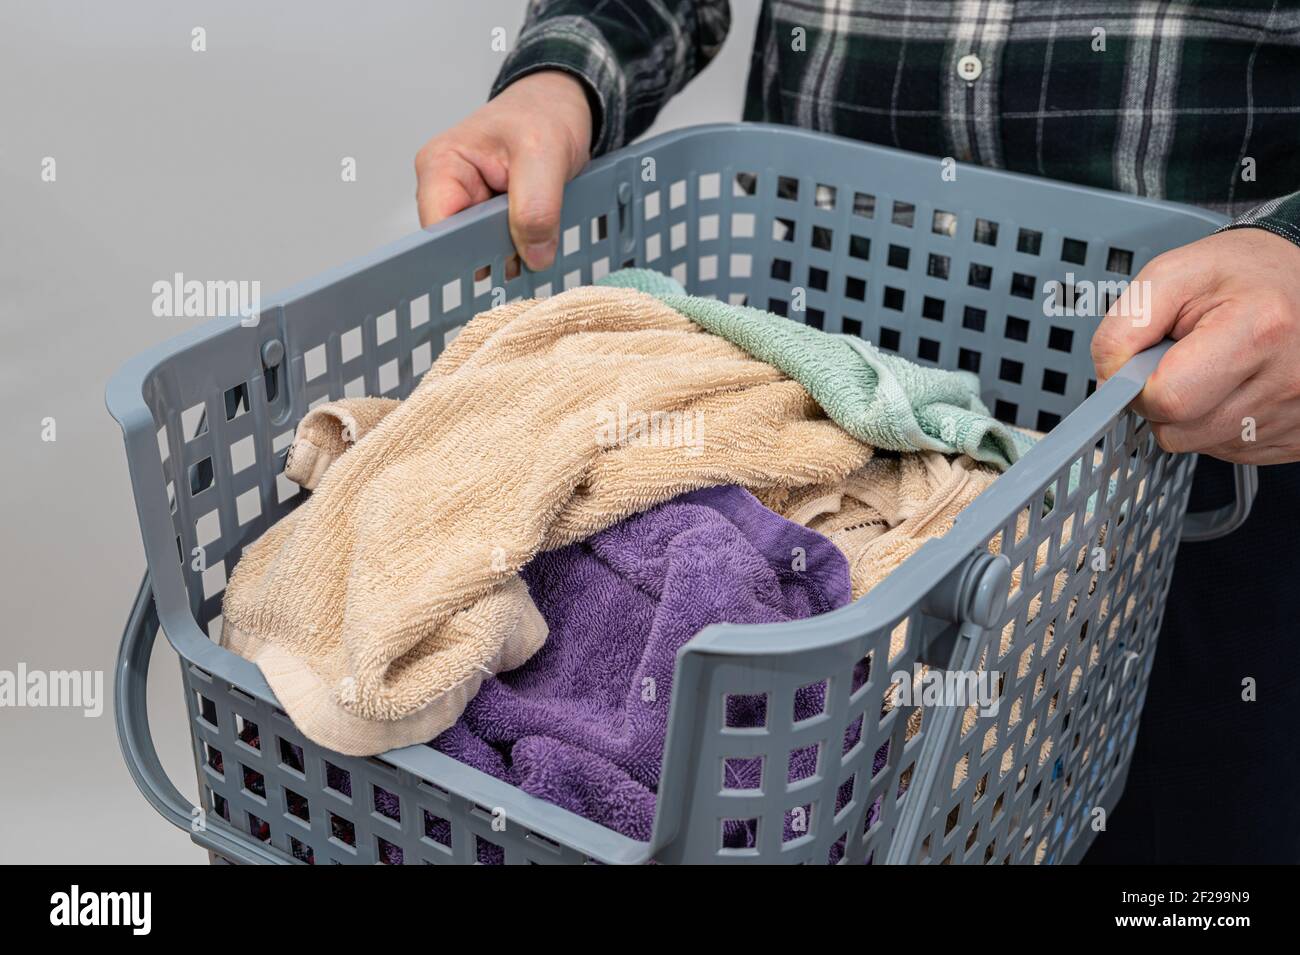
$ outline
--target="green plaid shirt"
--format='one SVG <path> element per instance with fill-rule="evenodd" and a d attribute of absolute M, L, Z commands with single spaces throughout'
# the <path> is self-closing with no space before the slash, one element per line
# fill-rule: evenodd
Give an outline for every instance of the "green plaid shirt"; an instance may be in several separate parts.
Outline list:
<path fill-rule="evenodd" d="M 771 0 L 762 4 L 747 85 L 744 119 L 791 124 L 937 156 L 1206 207 L 1235 217 L 1230 227 L 1256 226 L 1300 242 L 1300 0 Z M 645 132 L 662 106 L 715 57 L 731 26 L 728 0 L 532 0 L 524 26 L 493 87 L 493 95 L 523 75 L 542 69 L 562 69 L 585 82 L 596 120 L 593 155 L 612 150 Z"/>

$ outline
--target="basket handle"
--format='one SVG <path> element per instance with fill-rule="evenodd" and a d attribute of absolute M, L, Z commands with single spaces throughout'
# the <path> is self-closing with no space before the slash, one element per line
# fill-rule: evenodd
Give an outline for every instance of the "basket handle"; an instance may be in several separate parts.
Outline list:
<path fill-rule="evenodd" d="M 1234 464 L 1235 495 L 1232 503 L 1213 511 L 1185 513 L 1180 537 L 1182 542 L 1195 542 L 1212 540 L 1224 536 L 1240 527 L 1249 516 L 1258 488 L 1258 471 L 1254 465 Z M 1171 339 L 1166 339 L 1135 355 L 1111 381 L 1125 379 L 1132 398 L 1140 394 L 1146 382 L 1160 361 L 1174 343 Z"/>
<path fill-rule="evenodd" d="M 184 797 L 168 777 L 159 760 L 149 727 L 146 696 L 149 662 L 154 642 L 160 627 L 149 576 L 145 574 L 135 600 L 120 645 L 114 680 L 114 714 L 119 741 L 126 764 L 139 790 L 161 815 L 175 826 L 188 832 L 195 843 L 238 864 L 285 864 L 291 862 L 288 857 L 248 838 L 226 825 L 223 820 L 206 816 Z M 193 824 L 198 817 L 205 819 L 202 828 L 195 828 Z"/>
<path fill-rule="evenodd" d="M 1215 510 L 1185 514 L 1181 539 L 1185 542 L 1197 542 L 1217 539 L 1230 533 L 1242 525 L 1249 515 L 1258 489 L 1258 471 L 1254 465 L 1234 464 L 1234 475 L 1235 493 L 1233 502 Z"/>

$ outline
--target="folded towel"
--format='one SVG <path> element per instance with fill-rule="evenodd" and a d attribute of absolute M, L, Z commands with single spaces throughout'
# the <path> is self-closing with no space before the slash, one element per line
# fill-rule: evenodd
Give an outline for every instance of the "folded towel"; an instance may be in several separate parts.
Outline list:
<path fill-rule="evenodd" d="M 849 600 L 848 568 L 843 555 L 822 536 L 776 515 L 740 487 L 719 487 L 689 493 L 629 518 L 582 543 L 537 556 L 522 573 L 551 631 L 545 646 L 522 667 L 486 680 L 456 726 L 433 742 L 436 748 L 536 795 L 636 839 L 650 839 L 677 652 L 698 631 L 714 622 L 768 623 L 808 617 L 841 606 Z M 728 788 L 755 789 L 761 785 L 759 760 L 737 758 L 727 762 Z M 796 720 L 820 713 L 825 686 L 802 689 L 795 702 Z M 730 725 L 763 725 L 753 700 L 732 700 Z M 802 779 L 816 772 L 816 751 L 811 748 L 789 767 L 790 779 Z M 751 845 L 755 834 L 739 822 L 724 837 L 729 846 Z"/>
<path fill-rule="evenodd" d="M 478 316 L 463 329 L 410 396 L 325 469 L 312 496 L 247 548 L 226 589 L 222 643 L 258 664 L 288 714 L 309 739 L 346 754 L 366 755 L 430 739 L 453 723 L 486 676 L 518 666 L 541 646 L 547 630 L 516 572 L 538 552 L 571 544 L 684 491 L 731 482 L 763 490 L 836 481 L 865 464 L 873 451 L 828 420 L 803 386 L 651 297 L 627 288 L 577 288 L 543 301 L 515 301 Z M 308 442 L 329 458 L 339 445 L 321 437 L 329 415 L 310 420 L 293 455 L 296 473 L 318 474 L 321 452 L 305 467 Z"/>
<path fill-rule="evenodd" d="M 766 311 L 690 295 L 672 278 L 650 270 L 624 268 L 605 277 L 598 284 L 638 289 L 654 295 L 711 332 L 732 341 L 758 359 L 770 363 L 807 387 L 829 416 L 855 437 L 878 448 L 900 451 L 933 451 L 964 454 L 1002 469 L 1008 468 L 1033 441 L 1022 433 L 996 420 L 980 400 L 979 377 L 969 372 L 929 368 L 882 351 L 855 336 L 831 334 Z"/>

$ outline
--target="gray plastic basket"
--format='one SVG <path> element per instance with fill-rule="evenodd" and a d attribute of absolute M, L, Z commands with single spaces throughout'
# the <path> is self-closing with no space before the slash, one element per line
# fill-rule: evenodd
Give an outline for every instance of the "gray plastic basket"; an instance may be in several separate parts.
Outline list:
<path fill-rule="evenodd" d="M 598 160 L 567 188 L 561 251 L 554 268 L 534 275 L 512 257 L 503 196 L 282 294 L 265 307 L 255 328 L 218 318 L 128 362 L 108 387 L 108 407 L 122 426 L 149 569 L 124 636 L 116 679 L 118 729 L 127 763 L 146 798 L 217 858 L 239 862 L 558 862 L 1067 862 L 1079 859 L 1094 835 L 1095 810 L 1113 808 L 1125 779 L 1178 542 L 1228 532 L 1248 513 L 1254 474 L 1241 468 L 1234 507 L 1183 518 L 1194 458 L 1161 452 L 1145 422 L 1127 409 L 1165 346 L 1143 353 L 1095 393 L 1088 344 L 1096 319 L 1046 316 L 1039 296 L 1045 282 L 1121 281 L 1159 252 L 1204 236 L 1223 220 L 1199 210 L 964 166 L 947 182 L 938 160 L 781 127 L 721 124 L 669 133 Z M 748 301 L 835 332 L 854 333 L 920 362 L 975 370 L 1000 418 L 1052 432 L 964 512 L 950 534 L 925 546 L 864 599 L 829 615 L 778 626 L 709 626 L 679 652 L 653 840 L 637 843 L 419 745 L 360 760 L 310 744 L 286 717 L 256 667 L 215 644 L 224 580 L 247 545 L 303 496 L 281 474 L 288 437 L 311 403 L 346 394 L 405 396 L 451 335 L 504 288 L 507 297 L 547 294 L 634 263 L 672 273 L 695 293 Z M 149 654 L 160 625 L 180 656 L 203 810 L 190 806 L 163 773 L 150 737 L 144 697 Z M 920 663 L 969 671 L 981 660 L 1004 677 L 1000 708 L 963 729 L 963 709 L 882 704 L 894 674 Z M 766 727 L 724 726 L 730 695 L 766 696 Z M 723 789 L 726 759 L 763 759 L 761 790 Z M 794 693 L 826 680 L 823 713 L 793 724 Z M 726 820 L 754 821 L 757 849 L 722 848 Z M 787 784 L 791 752 L 818 747 L 816 774 Z M 378 790 L 398 798 L 397 814 L 377 810 Z M 886 659 L 896 628 L 907 636 L 896 658 Z M 208 572 L 192 570 L 194 548 L 204 547 Z M 783 842 L 790 813 L 807 825 Z M 1100 545 L 1108 569 L 1095 572 L 1091 556 Z"/>

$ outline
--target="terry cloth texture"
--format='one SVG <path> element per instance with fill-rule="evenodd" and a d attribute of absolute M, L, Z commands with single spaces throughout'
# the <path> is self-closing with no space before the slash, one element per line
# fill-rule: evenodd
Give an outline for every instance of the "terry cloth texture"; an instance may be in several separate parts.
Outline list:
<path fill-rule="evenodd" d="M 648 269 L 623 269 L 604 277 L 599 284 L 638 289 L 654 295 L 711 332 L 737 344 L 753 356 L 776 367 L 804 385 L 832 419 L 857 438 L 877 448 L 898 451 L 933 451 L 962 454 L 1005 470 L 1033 443 L 1027 436 L 994 418 L 979 398 L 979 378 L 972 373 L 929 368 L 882 351 L 855 336 L 832 334 L 766 311 L 688 294 L 674 279 Z"/>
<path fill-rule="evenodd" d="M 901 455 L 879 454 L 861 468 L 840 481 L 788 491 L 780 490 L 759 494 L 763 501 L 788 519 L 811 528 L 826 536 L 844 552 L 849 562 L 853 599 L 863 596 L 930 538 L 940 537 L 950 529 L 961 511 L 998 477 L 998 470 L 963 456 L 950 457 L 934 452 Z"/>
<path fill-rule="evenodd" d="M 551 631 L 545 646 L 522 667 L 486 680 L 456 725 L 432 743 L 437 749 L 520 788 L 635 839 L 650 839 L 678 649 L 700 630 L 713 623 L 771 623 L 808 617 L 840 607 L 850 599 L 848 568 L 844 556 L 821 535 L 775 515 L 741 487 L 729 486 L 692 492 L 627 519 L 582 543 L 537 556 L 522 574 Z M 729 759 L 725 787 L 742 790 L 761 788 L 760 760 Z M 796 720 L 820 713 L 825 684 L 803 689 L 795 702 Z M 794 760 L 788 770 L 791 782 L 815 774 L 817 757 L 812 747 L 805 765 Z M 724 836 L 727 846 L 751 846 L 755 835 L 739 822 Z M 728 725 L 764 725 L 763 714 L 736 710 Z M 792 554 L 807 555 L 799 570 L 792 568 Z"/>
<path fill-rule="evenodd" d="M 829 538 L 848 558 L 853 600 L 869 592 L 929 540 L 950 532 L 961 512 L 1000 475 L 997 470 L 966 457 L 927 453 L 896 455 L 881 453 L 844 480 L 817 487 L 763 493 L 762 498 L 780 514 Z M 1106 525 L 1100 525 L 1095 541 L 1074 541 L 1073 515 L 1064 517 L 1058 546 L 1077 548 L 1074 572 L 1080 572 L 1094 545 L 1106 546 Z M 1010 653 L 1017 620 L 1013 617 L 1002 630 L 997 660 Z M 892 633 L 887 658 L 891 662 L 905 649 L 906 633 L 901 627 Z M 1027 621 L 1032 623 L 1044 609 L 1044 593 L 1034 594 L 1027 609 Z M 1033 571 L 1036 575 L 1048 559 L 1051 538 L 1043 540 L 1035 555 Z M 1056 575 L 1047 607 L 1059 600 L 1067 581 L 1066 575 Z M 909 719 L 905 737 L 909 742 L 920 729 L 922 713 L 917 709 Z M 961 731 L 964 736 L 975 723 L 975 707 L 966 710 Z M 1018 588 L 1027 567 L 1023 564 L 1012 569 L 1011 586 Z M 1028 515 L 1022 512 L 1017 518 L 1017 539 L 1028 530 Z M 1055 622 L 1046 626 L 1044 648 L 1051 645 L 1055 635 Z M 1021 658 L 1019 678 L 1026 676 L 1031 660 L 1029 654 Z M 989 543 L 993 554 L 1001 551 L 1001 532 Z M 917 672 L 917 692 L 928 665 Z M 1087 591 L 1090 597 L 1098 584 L 1095 576 Z M 1112 552 L 1109 558 L 1112 567 L 1118 556 Z M 985 669 L 984 658 L 975 669 Z M 1001 769 L 1009 772 L 1009 761 Z"/>
<path fill-rule="evenodd" d="M 394 399 L 361 397 L 342 399 L 320 405 L 308 411 L 298 426 L 286 457 L 284 475 L 307 489 L 315 489 L 328 467 L 346 450 L 357 442 L 401 403 Z"/>
<path fill-rule="evenodd" d="M 998 470 L 965 457 L 928 453 L 896 455 L 882 453 L 841 481 L 798 489 L 760 492 L 759 499 L 778 513 L 827 537 L 845 554 L 849 563 L 853 600 L 865 595 L 929 540 L 950 532 L 960 513 L 999 477 Z M 1067 515 L 1062 522 L 1058 546 L 1077 548 L 1075 572 L 1083 567 L 1091 546 L 1105 546 L 1107 529 L 1103 522 L 1094 542 L 1074 541 L 1074 515 Z M 1051 539 L 1044 539 L 1036 551 L 1033 572 L 1037 574 L 1048 558 Z M 1036 618 L 1044 598 L 1039 594 L 1030 600 L 1029 620 Z M 1028 515 L 1022 511 L 1017 517 L 1017 538 L 1028 530 Z M 1058 599 L 1066 579 L 1057 577 L 1049 603 Z M 900 631 L 891 643 L 890 658 L 901 649 L 904 636 Z M 1012 584 L 1018 587 L 1024 569 L 1023 565 L 1012 569 Z M 1001 551 L 1001 533 L 989 543 L 993 554 Z M 1013 630 L 1010 623 L 1004 632 L 1003 653 Z M 1118 556 L 1111 553 L 1112 566 Z"/>
<path fill-rule="evenodd" d="M 222 643 L 258 664 L 290 717 L 309 739 L 344 753 L 363 756 L 430 739 L 453 723 L 486 676 L 518 666 L 541 646 L 547 630 L 516 572 L 538 552 L 576 543 L 634 513 L 696 488 L 734 483 L 762 490 L 837 481 L 866 463 L 873 451 L 828 420 L 803 386 L 651 297 L 627 288 L 577 288 L 546 300 L 513 302 L 475 317 L 448 347 L 411 395 L 327 469 L 312 496 L 247 548 L 226 589 Z"/>

